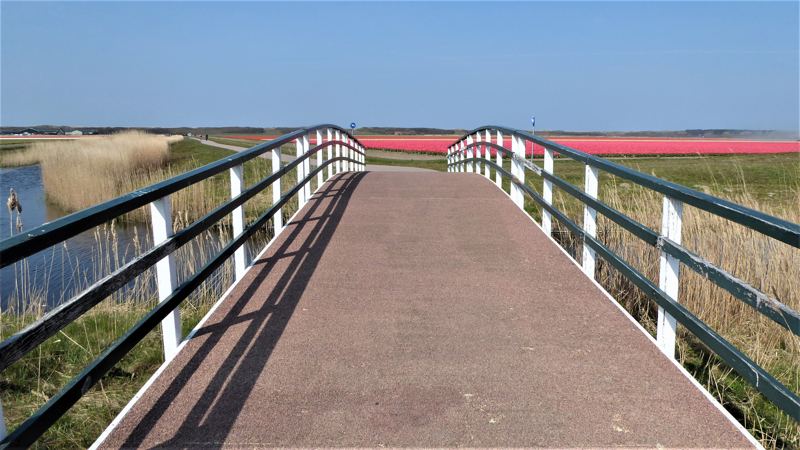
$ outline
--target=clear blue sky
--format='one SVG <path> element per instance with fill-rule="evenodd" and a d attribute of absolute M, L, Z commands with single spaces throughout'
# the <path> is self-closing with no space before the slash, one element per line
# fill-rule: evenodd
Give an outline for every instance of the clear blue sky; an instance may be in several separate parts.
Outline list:
<path fill-rule="evenodd" d="M 380 126 L 471 127 L 489 123 L 526 128 L 533 113 L 539 129 L 612 130 L 712 128 L 798 129 L 799 65 L 798 2 L 772 3 L 542 3 L 17 3 L 1 2 L 0 125 L 51 124 L 133 126 L 288 126 L 327 122 Z"/>

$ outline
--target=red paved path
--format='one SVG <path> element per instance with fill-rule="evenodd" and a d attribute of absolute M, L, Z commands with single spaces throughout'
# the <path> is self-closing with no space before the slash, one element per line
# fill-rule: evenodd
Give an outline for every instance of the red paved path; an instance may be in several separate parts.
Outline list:
<path fill-rule="evenodd" d="M 106 440 L 107 447 L 290 446 L 539 446 L 748 447 L 748 442 L 610 301 L 488 179 L 472 174 L 414 173 L 347 173 L 326 184 L 241 283 Z"/>

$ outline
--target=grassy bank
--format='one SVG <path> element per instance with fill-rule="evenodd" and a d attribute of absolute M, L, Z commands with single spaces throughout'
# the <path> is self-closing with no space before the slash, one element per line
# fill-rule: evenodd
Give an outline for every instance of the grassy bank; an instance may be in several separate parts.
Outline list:
<path fill-rule="evenodd" d="M 121 304 L 107 303 L 98 306 L 79 320 L 71 324 L 30 354 L 4 371 L 0 380 L 2 399 L 8 425 L 12 429 L 30 416 L 49 398 L 57 393 L 74 375 L 78 373 L 126 330 L 133 326 L 153 304 Z M 160 331 L 153 331 L 143 340 L 67 413 L 37 441 L 34 448 L 61 449 L 84 448 L 89 446 L 163 361 Z M 197 323 L 208 308 L 208 303 L 200 303 L 182 309 L 182 321 L 185 334 Z M 4 316 L 4 330 L 10 334 L 23 322 L 34 319 Z"/>

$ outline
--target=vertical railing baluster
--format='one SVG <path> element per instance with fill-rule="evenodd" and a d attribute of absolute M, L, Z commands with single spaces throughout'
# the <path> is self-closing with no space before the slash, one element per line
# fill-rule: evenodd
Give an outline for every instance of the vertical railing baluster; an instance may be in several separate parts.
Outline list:
<path fill-rule="evenodd" d="M 466 152 L 466 141 L 462 140 L 460 143 L 460 153 L 461 165 L 460 163 L 462 173 L 466 173 L 467 169 L 467 165 L 466 160 L 467 159 Z"/>
<path fill-rule="evenodd" d="M 346 134 L 347 133 L 343 132 L 341 137 L 342 141 L 342 158 L 346 158 L 349 153 L 349 149 L 347 146 L 348 139 Z M 343 173 L 348 171 L 349 164 L 346 160 L 342 160 L 342 169 Z"/>
<path fill-rule="evenodd" d="M 475 155 L 476 161 L 475 166 L 475 170 L 477 174 L 481 174 L 483 169 L 482 168 L 482 147 L 481 142 L 482 140 L 480 132 L 476 132 L 475 143 L 477 144 L 475 148 L 476 150 Z"/>
<path fill-rule="evenodd" d="M 598 195 L 598 181 L 599 173 L 598 168 L 585 164 L 585 175 L 584 192 L 591 198 L 596 199 Z M 583 246 L 583 251 L 582 266 L 583 270 L 589 277 L 594 279 L 595 275 L 596 259 L 595 251 L 584 241 Z M 583 228 L 587 235 L 592 237 L 596 237 L 597 221 L 597 213 L 595 209 L 587 205 L 584 205 L 584 213 Z"/>
<path fill-rule="evenodd" d="M 511 146 L 510 171 L 512 177 L 516 176 L 516 165 L 514 161 L 514 158 L 517 152 L 516 147 L 516 139 L 513 133 L 510 137 L 511 141 L 510 148 Z M 516 187 L 514 183 L 510 181 L 509 188 L 509 193 L 513 201 L 516 203 Z"/>
<path fill-rule="evenodd" d="M 304 152 L 303 139 L 298 137 L 295 141 L 296 143 L 296 158 L 301 158 Z M 303 180 L 304 176 L 304 165 L 302 162 L 296 166 L 296 173 L 297 183 L 299 183 Z M 302 188 L 298 190 L 298 209 L 302 208 L 306 204 L 305 197 L 305 190 Z"/>
<path fill-rule="evenodd" d="M 553 161 L 553 151 L 545 146 L 544 151 L 544 171 L 551 174 L 553 173 L 554 166 Z M 552 221 L 551 214 L 543 208 L 542 211 L 542 228 L 547 235 L 552 235 Z M 548 205 L 552 205 L 552 182 L 546 178 L 543 179 L 543 199 Z"/>
<path fill-rule="evenodd" d="M 316 159 L 317 169 L 322 168 L 323 160 L 323 151 L 324 151 L 321 147 L 316 154 Z M 317 190 L 321 187 L 324 181 L 323 178 L 323 171 L 319 170 L 317 174 Z M 316 147 L 322 146 L 322 134 L 321 130 L 316 130 Z"/>
<path fill-rule="evenodd" d="M 503 168 L 503 162 L 502 151 L 498 150 L 496 152 L 496 163 L 498 167 Z M 497 129 L 496 134 L 497 145 L 500 147 L 504 147 L 503 136 L 501 131 Z M 502 189 L 502 177 L 500 171 L 496 169 L 495 174 L 495 181 L 496 185 Z"/>
<path fill-rule="evenodd" d="M 474 162 L 470 160 L 474 157 L 474 147 L 470 147 L 473 143 L 473 139 L 472 135 L 468 135 L 466 139 L 466 146 L 468 147 L 466 151 L 466 158 L 470 161 L 467 161 L 466 168 L 466 173 L 473 173 L 474 169 Z"/>
<path fill-rule="evenodd" d="M 347 172 L 351 171 L 351 164 L 349 160 L 351 155 L 350 142 L 349 136 L 344 133 L 343 138 L 346 145 L 343 149 L 343 156 L 347 159 L 344 163 L 344 171 Z"/>
<path fill-rule="evenodd" d="M 525 181 L 525 171 L 523 162 L 525 158 L 525 141 L 520 137 L 511 137 L 517 141 L 515 156 L 516 174 L 515 175 L 519 182 L 524 185 Z M 521 187 L 517 187 L 516 194 L 517 194 L 516 203 L 520 208 L 524 209 L 524 192 Z"/>
<path fill-rule="evenodd" d="M 328 145 L 326 149 L 327 157 L 327 161 L 333 160 L 333 149 L 332 145 Z M 327 168 L 327 179 L 331 178 L 333 174 L 333 164 L 328 164 Z M 326 131 L 326 137 L 328 142 L 332 141 L 332 131 L 329 127 Z"/>
<path fill-rule="evenodd" d="M 450 146 L 448 146 L 446 150 L 446 172 L 449 173 L 451 172 L 450 167 Z"/>
<path fill-rule="evenodd" d="M 343 134 L 338 129 L 335 133 L 335 138 L 337 142 L 335 146 L 335 153 L 337 160 L 335 164 L 335 173 L 337 174 L 341 173 L 342 169 L 342 165 L 340 160 L 337 159 L 341 157 L 341 135 Z"/>
<path fill-rule="evenodd" d="M 243 165 L 242 164 L 229 168 L 230 176 L 230 190 L 232 199 L 241 194 L 244 185 L 243 172 Z M 246 245 L 241 245 L 234 253 L 234 272 L 236 280 L 240 280 L 243 276 L 247 265 L 246 256 Z M 234 238 L 238 237 L 243 232 L 244 224 L 244 205 L 240 205 L 233 210 L 231 214 L 233 233 Z"/>
<path fill-rule="evenodd" d="M 681 244 L 681 238 L 683 203 L 679 200 L 664 196 L 663 201 L 661 235 L 677 244 Z M 678 302 L 680 269 L 680 261 L 674 257 L 661 250 L 660 259 L 659 288 L 674 300 Z M 666 312 L 663 308 L 659 307 L 657 325 L 657 343 L 662 352 L 671 358 L 675 358 L 675 349 L 677 326 L 677 322 L 675 318 Z"/>
<path fill-rule="evenodd" d="M 274 234 L 276 237 L 283 229 L 283 223 L 282 208 L 279 208 L 272 217 L 273 222 Z M 281 147 L 278 147 L 272 150 L 272 173 L 274 174 L 280 171 L 282 163 L 281 162 Z M 275 204 L 281 199 L 281 177 L 279 177 L 271 184 L 272 192 L 273 204 Z"/>
<path fill-rule="evenodd" d="M 485 131 L 484 159 L 487 161 L 491 161 L 491 147 L 485 144 L 491 144 L 491 134 L 489 130 Z M 491 179 L 490 166 L 489 164 L 484 163 L 485 176 L 487 179 Z"/>
<path fill-rule="evenodd" d="M 355 153 L 353 149 L 349 147 L 349 157 L 352 160 L 350 161 L 349 164 L 350 171 L 355 171 L 355 163 L 352 161 L 355 157 Z M 354 141 L 352 138 L 348 138 L 348 143 L 352 146 L 354 145 Z"/>
<path fill-rule="evenodd" d="M 304 169 L 304 177 L 308 177 L 311 172 L 310 167 L 310 156 L 308 154 L 310 149 L 310 136 L 311 138 L 310 132 L 303 136 L 303 143 L 304 147 L 303 152 L 304 156 L 309 156 L 303 160 Z M 303 189 L 305 192 L 305 201 L 308 202 L 311 196 L 311 180 L 307 180 L 309 181 L 304 185 Z"/>
<path fill-rule="evenodd" d="M 518 138 L 513 134 L 510 136 L 511 140 L 511 145 L 512 157 L 510 163 L 510 168 L 512 177 L 512 181 L 510 183 L 510 195 L 514 203 L 518 204 L 519 189 L 515 183 L 513 182 L 513 178 L 518 178 L 518 166 L 517 161 L 519 150 L 518 148 L 519 142 Z"/>
<path fill-rule="evenodd" d="M 168 195 L 150 203 L 153 243 L 154 247 L 172 236 L 174 232 L 172 218 L 171 200 Z M 161 322 L 164 353 L 165 361 L 172 359 L 181 340 L 181 321 L 179 308 L 175 308 Z M 169 254 L 156 263 L 156 272 L 159 300 L 161 302 L 171 295 L 177 285 L 177 279 L 174 258 L 173 254 Z"/>

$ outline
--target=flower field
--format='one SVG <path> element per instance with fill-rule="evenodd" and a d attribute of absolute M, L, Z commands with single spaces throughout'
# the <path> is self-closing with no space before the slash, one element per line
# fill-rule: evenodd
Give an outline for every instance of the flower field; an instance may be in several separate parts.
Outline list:
<path fill-rule="evenodd" d="M 800 152 L 800 141 L 767 141 L 711 139 L 697 139 L 629 138 L 585 137 L 553 137 L 549 139 L 563 145 L 596 155 L 682 155 L 767 154 Z M 445 153 L 448 146 L 461 136 L 451 135 L 403 136 L 363 135 L 357 137 L 367 148 L 414 152 L 437 153 Z M 234 139 L 267 140 L 275 136 L 256 135 L 240 136 L 225 136 Z M 535 155 L 540 155 L 544 152 L 540 146 L 535 146 Z M 530 155 L 532 143 L 527 143 L 526 153 Z M 510 147 L 510 140 L 506 137 L 506 147 Z"/>

